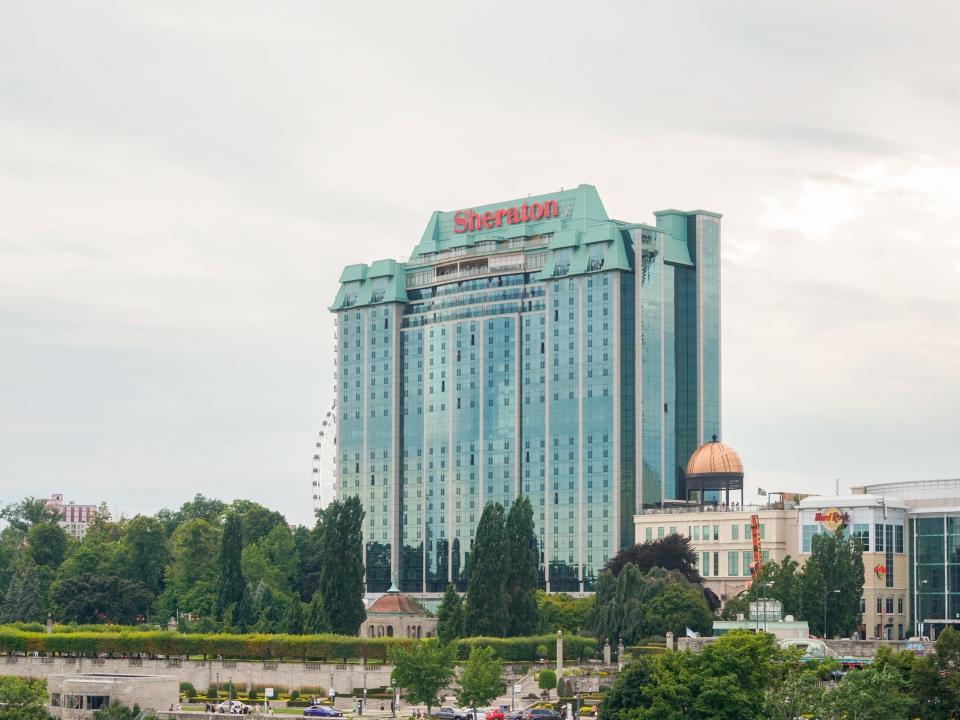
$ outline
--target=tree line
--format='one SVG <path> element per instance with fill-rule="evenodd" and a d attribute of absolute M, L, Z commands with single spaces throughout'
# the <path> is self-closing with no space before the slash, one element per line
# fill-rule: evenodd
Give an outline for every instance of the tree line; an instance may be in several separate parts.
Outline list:
<path fill-rule="evenodd" d="M 182 630 L 199 632 L 318 633 L 332 632 L 355 635 L 365 617 L 363 594 L 362 533 L 363 509 L 356 498 L 335 502 L 318 514 L 314 527 L 290 527 L 281 513 L 244 499 L 229 504 L 199 495 L 175 511 L 164 509 L 151 516 L 113 519 L 105 505 L 100 506 L 81 541 L 68 537 L 58 524 L 59 517 L 41 499 L 31 498 L 6 506 L 0 513 L 7 524 L 0 533 L 0 622 L 60 621 L 77 623 L 162 624 L 170 617 L 179 618 Z"/>

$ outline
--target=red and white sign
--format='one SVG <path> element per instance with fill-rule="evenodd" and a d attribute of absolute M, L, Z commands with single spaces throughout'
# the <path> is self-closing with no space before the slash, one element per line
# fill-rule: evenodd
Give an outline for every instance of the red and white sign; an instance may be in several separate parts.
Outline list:
<path fill-rule="evenodd" d="M 534 221 L 538 221 L 559 216 L 557 200 L 548 200 L 543 202 L 524 203 L 517 207 L 505 208 L 479 213 L 472 210 L 462 210 L 455 212 L 453 220 L 453 229 L 456 234 L 490 229 L 506 225 L 512 225 Z"/>

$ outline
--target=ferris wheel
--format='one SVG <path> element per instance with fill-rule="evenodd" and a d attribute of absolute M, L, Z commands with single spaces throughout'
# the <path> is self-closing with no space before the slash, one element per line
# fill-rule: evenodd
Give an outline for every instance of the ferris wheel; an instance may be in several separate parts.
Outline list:
<path fill-rule="evenodd" d="M 334 398 L 323 419 L 316 443 L 312 469 L 312 497 L 314 509 L 318 510 L 326 508 L 336 497 L 337 489 L 337 442 L 338 436 L 337 407 L 336 398 Z"/>

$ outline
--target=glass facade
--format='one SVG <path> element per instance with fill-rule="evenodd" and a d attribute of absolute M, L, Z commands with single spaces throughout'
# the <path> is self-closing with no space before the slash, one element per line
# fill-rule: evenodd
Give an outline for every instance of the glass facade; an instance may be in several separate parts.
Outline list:
<path fill-rule="evenodd" d="M 912 566 L 910 581 L 910 593 L 913 598 L 912 611 L 914 627 L 924 624 L 927 636 L 942 629 L 944 625 L 936 620 L 960 621 L 960 513 L 935 513 L 911 516 L 908 531 L 911 546 Z"/>
<path fill-rule="evenodd" d="M 435 213 L 408 264 L 386 261 L 346 267 L 334 306 L 338 329 L 337 358 L 339 490 L 341 497 L 359 495 L 366 511 L 364 523 L 368 592 L 385 592 L 393 581 L 405 592 L 441 593 L 450 581 L 465 589 L 467 565 L 482 507 L 493 501 L 508 507 L 520 494 L 529 497 L 534 507 L 542 586 L 552 591 L 591 591 L 597 573 L 618 549 L 633 543 L 634 512 L 683 495 L 682 469 L 693 450 L 719 431 L 719 216 L 709 213 L 658 212 L 657 227 L 609 220 L 592 186 L 469 211 L 485 229 L 459 233 L 455 213 Z M 545 219 L 510 224 L 510 211 L 522 208 Z"/>

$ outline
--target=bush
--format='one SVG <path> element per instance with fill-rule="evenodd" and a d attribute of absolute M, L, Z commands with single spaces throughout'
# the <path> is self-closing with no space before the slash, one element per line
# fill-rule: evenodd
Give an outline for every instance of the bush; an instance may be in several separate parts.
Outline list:
<path fill-rule="evenodd" d="M 251 688 L 247 696 L 249 700 L 255 700 L 259 699 L 259 695 L 258 691 L 254 688 Z"/>
<path fill-rule="evenodd" d="M 188 682 L 180 682 L 180 692 L 186 696 L 191 701 L 197 694 L 196 690 L 192 683 Z"/>
<path fill-rule="evenodd" d="M 551 635 L 508 638 L 488 637 L 476 637 L 457 640 L 457 658 L 468 659 L 470 649 L 476 645 L 493 647 L 498 657 L 506 662 L 532 660 L 543 658 L 553 659 L 555 655 L 555 644 L 549 644 L 556 639 Z M 564 656 L 569 659 L 594 657 L 596 650 L 596 639 L 577 636 L 565 636 L 563 640 L 564 644 Z M 546 653 L 539 653 L 542 648 Z"/>
<path fill-rule="evenodd" d="M 537 676 L 538 687 L 542 690 L 548 691 L 558 687 L 556 673 L 550 669 L 542 669 Z"/>
<path fill-rule="evenodd" d="M 218 696 L 217 687 L 214 685 L 209 685 L 206 696 L 208 700 L 219 700 Z"/>
<path fill-rule="evenodd" d="M 295 690 L 291 690 L 289 696 L 290 700 L 295 701 L 299 698 L 299 694 L 298 690 L 294 689 Z"/>

